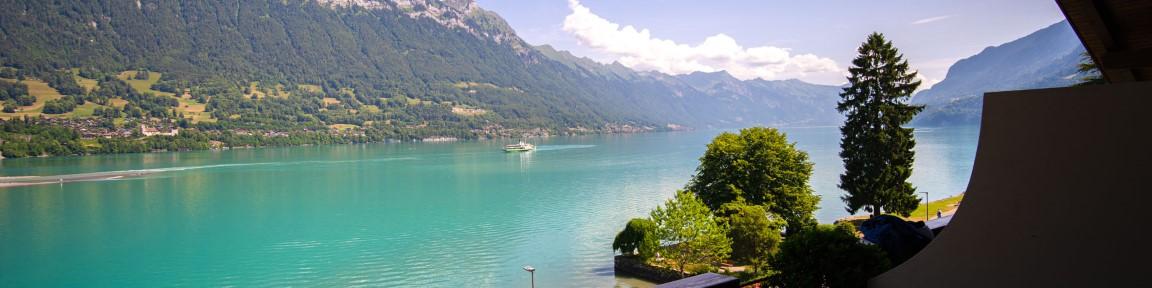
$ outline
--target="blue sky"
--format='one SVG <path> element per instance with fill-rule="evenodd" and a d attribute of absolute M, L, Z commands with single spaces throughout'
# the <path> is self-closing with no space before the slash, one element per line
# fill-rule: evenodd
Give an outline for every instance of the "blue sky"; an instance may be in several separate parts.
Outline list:
<path fill-rule="evenodd" d="M 676 74 L 692 72 L 725 70 L 742 79 L 763 78 L 770 80 L 796 78 L 814 83 L 839 84 L 844 82 L 844 72 L 867 34 L 876 31 L 883 33 L 904 53 L 912 66 L 930 83 L 942 80 L 949 66 L 957 60 L 974 55 L 986 47 L 1006 43 L 1064 19 L 1054 0 L 888 1 L 708 1 L 660 0 L 478 0 L 479 6 L 502 15 L 525 40 L 534 45 L 546 44 L 603 62 L 618 61 L 639 70 L 653 70 Z"/>

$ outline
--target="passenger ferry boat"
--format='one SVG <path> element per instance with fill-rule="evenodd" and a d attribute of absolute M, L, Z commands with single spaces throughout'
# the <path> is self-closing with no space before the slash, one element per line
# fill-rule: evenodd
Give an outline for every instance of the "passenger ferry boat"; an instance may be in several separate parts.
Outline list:
<path fill-rule="evenodd" d="M 503 150 L 506 152 L 518 152 L 531 151 L 535 149 L 534 145 L 522 141 L 516 144 L 509 144 L 504 146 Z"/>

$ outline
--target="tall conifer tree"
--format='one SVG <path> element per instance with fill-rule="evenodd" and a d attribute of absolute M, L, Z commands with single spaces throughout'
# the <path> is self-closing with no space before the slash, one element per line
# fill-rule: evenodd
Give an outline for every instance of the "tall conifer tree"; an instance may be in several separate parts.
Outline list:
<path fill-rule="evenodd" d="M 848 212 L 853 213 L 863 209 L 875 216 L 885 212 L 907 216 L 917 207 L 920 200 L 915 193 L 915 188 L 907 180 L 911 174 L 914 155 L 913 129 L 902 127 L 924 108 L 908 104 L 908 100 L 921 83 L 916 77 L 917 73 L 909 70 L 909 65 L 896 48 L 879 33 L 872 33 L 858 49 L 858 54 L 849 70 L 849 86 L 844 88 L 836 110 L 848 116 L 842 128 L 841 153 L 845 167 L 839 187 L 848 193 L 840 198 L 846 203 Z"/>

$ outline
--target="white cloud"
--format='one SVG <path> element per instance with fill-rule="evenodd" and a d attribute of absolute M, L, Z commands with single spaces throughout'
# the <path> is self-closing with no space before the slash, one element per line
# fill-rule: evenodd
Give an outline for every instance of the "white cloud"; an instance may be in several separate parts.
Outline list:
<path fill-rule="evenodd" d="M 717 34 L 706 38 L 699 44 L 694 46 L 653 37 L 648 29 L 641 29 L 628 25 L 624 26 L 614 23 L 595 14 L 577 0 L 569 0 L 571 14 L 567 15 L 563 24 L 563 30 L 575 36 L 581 44 L 614 57 L 622 64 L 636 70 L 657 71 L 672 74 L 685 74 L 698 71 L 711 72 L 726 70 L 735 77 L 744 80 L 758 78 L 771 80 L 797 78 L 825 83 L 832 79 L 843 81 L 842 70 L 836 62 L 828 58 L 809 54 L 792 54 L 789 49 L 769 46 L 745 48 L 733 38 L 724 34 Z"/>
<path fill-rule="evenodd" d="M 944 16 L 939 16 L 921 19 L 915 21 L 910 24 L 916 25 L 925 24 L 939 21 L 947 19 L 952 17 L 952 15 L 942 15 Z"/>
<path fill-rule="evenodd" d="M 932 78 L 925 77 L 923 74 L 917 74 L 916 79 L 921 81 L 921 84 L 914 93 L 917 93 L 921 91 L 930 89 L 932 87 L 942 81 L 942 79 Z"/>

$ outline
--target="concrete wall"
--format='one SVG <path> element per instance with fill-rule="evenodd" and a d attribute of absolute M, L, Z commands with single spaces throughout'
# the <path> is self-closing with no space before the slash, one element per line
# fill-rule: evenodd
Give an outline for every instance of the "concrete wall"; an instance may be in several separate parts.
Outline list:
<path fill-rule="evenodd" d="M 869 281 L 870 287 L 1124 287 L 1152 285 L 1152 224 L 1152 122 L 1152 81 L 1108 85 L 990 93 L 986 94 L 978 149 L 966 197 L 947 230 L 911 260 Z"/>

